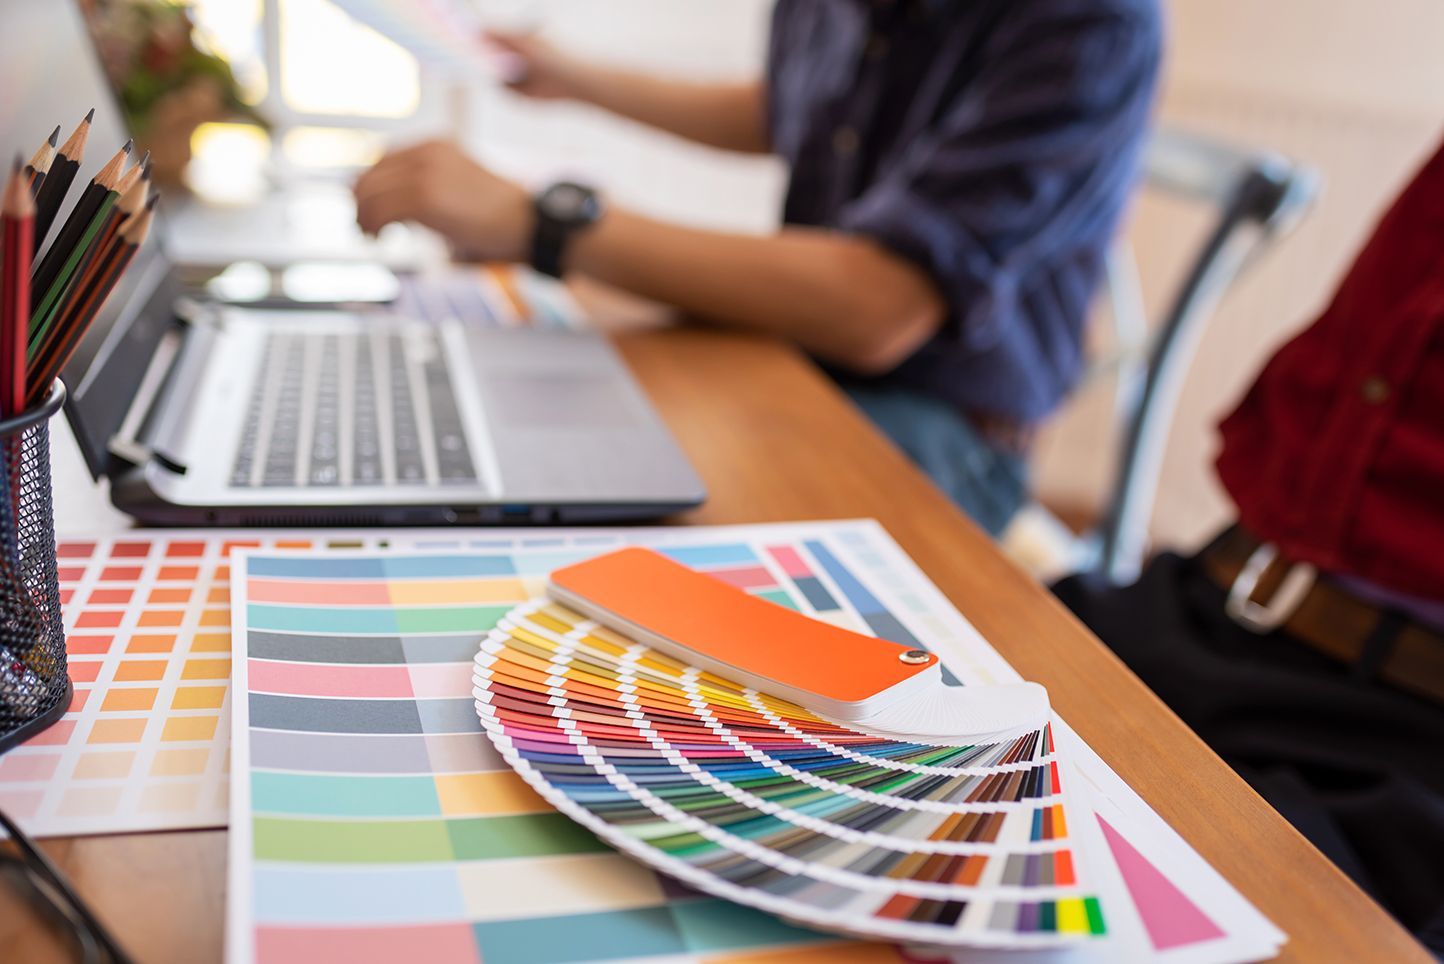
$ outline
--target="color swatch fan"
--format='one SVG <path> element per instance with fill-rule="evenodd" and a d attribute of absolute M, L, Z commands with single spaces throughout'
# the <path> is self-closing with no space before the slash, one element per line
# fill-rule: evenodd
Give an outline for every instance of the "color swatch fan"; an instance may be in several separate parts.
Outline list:
<path fill-rule="evenodd" d="M 822 929 L 874 938 L 948 945 L 1027 947 L 1086 940 L 1106 933 L 1104 913 L 1087 877 L 1086 848 L 1069 829 L 1068 774 L 1054 753 L 1045 692 L 1038 686 L 945 687 L 936 656 L 809 619 L 702 575 L 646 549 L 625 549 L 552 573 L 548 596 L 514 609 L 485 639 L 475 661 L 474 694 L 481 723 L 504 758 L 548 801 L 625 853 L 704 891 Z"/>

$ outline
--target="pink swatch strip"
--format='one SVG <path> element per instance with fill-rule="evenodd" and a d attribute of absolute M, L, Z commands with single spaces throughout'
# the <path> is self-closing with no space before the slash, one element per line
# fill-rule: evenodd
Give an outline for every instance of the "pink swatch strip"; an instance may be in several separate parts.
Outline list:
<path fill-rule="evenodd" d="M 254 603 L 304 604 L 317 606 L 338 605 L 389 605 L 391 601 L 387 582 L 277 580 L 252 577 L 247 584 L 248 601 Z"/>
<path fill-rule="evenodd" d="M 410 678 L 405 665 L 345 665 L 280 662 L 253 658 L 248 661 L 249 683 L 251 691 L 290 695 L 327 697 L 332 696 L 363 698 L 410 698 L 414 696 Z"/>
<path fill-rule="evenodd" d="M 428 961 L 481 962 L 472 929 L 464 924 L 441 924 L 424 926 L 317 928 L 265 926 L 255 930 L 255 959 L 258 964 L 314 964 L 319 961 L 346 961 L 350 964 L 364 964 L 400 961 Z"/>
<path fill-rule="evenodd" d="M 812 575 L 811 571 L 794 548 L 787 546 L 774 546 L 768 548 L 768 552 L 781 567 L 787 576 L 791 578 L 804 577 Z"/>

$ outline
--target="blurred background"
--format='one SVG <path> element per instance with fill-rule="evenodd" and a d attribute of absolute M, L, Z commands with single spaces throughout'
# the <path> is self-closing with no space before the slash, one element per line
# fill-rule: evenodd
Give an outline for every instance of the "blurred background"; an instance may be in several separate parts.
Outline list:
<path fill-rule="evenodd" d="M 408 0 L 88 0 L 106 60 L 137 133 L 156 154 L 158 175 L 215 203 L 245 204 L 279 183 L 348 176 L 392 144 L 436 135 L 458 137 L 498 170 L 532 184 L 571 174 L 603 184 L 621 203 L 658 215 L 706 226 L 761 232 L 776 223 L 785 174 L 775 162 L 714 154 L 577 105 L 524 103 L 498 89 L 497 63 L 480 55 L 472 39 L 482 24 L 539 29 L 559 43 L 600 58 L 685 77 L 725 78 L 752 75 L 762 63 L 771 0 L 475 0 L 471 4 Z M 1316 312 L 1381 207 L 1444 128 L 1444 19 L 1435 0 L 1169 0 L 1170 42 L 1159 121 L 1243 146 L 1275 150 L 1318 171 L 1323 191 L 1300 224 L 1231 288 L 1204 330 L 1173 417 L 1150 527 L 1154 545 L 1194 545 L 1231 515 L 1211 470 L 1217 422 L 1274 347 Z M 1038 499 L 1057 517 L 1076 527 L 1095 521 L 1111 484 L 1115 440 L 1112 387 L 1105 376 L 1085 387 L 1046 431 L 1033 459 Z M 1125 230 L 1136 257 L 1146 318 L 1160 317 L 1207 225 L 1209 212 L 1144 190 L 1134 205 Z"/>

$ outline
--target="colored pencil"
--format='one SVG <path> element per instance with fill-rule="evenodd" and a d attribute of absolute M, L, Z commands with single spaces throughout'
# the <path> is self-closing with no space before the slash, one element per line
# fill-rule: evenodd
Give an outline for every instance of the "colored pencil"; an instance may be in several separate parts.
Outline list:
<path fill-rule="evenodd" d="M 73 355 L 106 298 L 130 263 L 151 227 L 155 199 L 153 195 L 140 215 L 127 219 L 109 246 L 109 250 L 101 254 L 89 272 L 76 303 L 74 315 L 67 317 L 43 355 L 32 359 L 29 370 L 30 400 L 33 405 L 40 401 Z"/>
<path fill-rule="evenodd" d="M 29 181 L 28 185 L 33 195 L 38 192 L 57 154 L 57 145 L 60 128 L 58 124 L 50 136 L 35 153 L 25 168 L 24 172 Z"/>
<path fill-rule="evenodd" d="M 59 298 L 70 276 L 92 238 L 103 222 L 109 207 L 118 196 L 116 187 L 123 173 L 125 161 L 134 145 L 129 140 L 89 183 L 54 240 L 32 272 L 32 340 L 36 315 L 44 315 Z"/>
<path fill-rule="evenodd" d="M 59 150 L 36 197 L 37 210 L 34 229 L 33 251 L 37 253 L 47 235 L 83 160 L 85 147 L 94 115 L 93 107 Z"/>
<path fill-rule="evenodd" d="M 31 242 L 35 205 L 17 156 L 0 205 L 0 217 L 3 221 L 3 271 L 0 275 L 0 339 L 4 355 L 0 365 L 0 409 L 7 418 L 23 413 L 26 397 L 26 335 L 29 317 L 29 279 L 32 250 Z"/>
<path fill-rule="evenodd" d="M 39 326 L 32 328 L 27 353 L 32 360 L 44 355 L 56 341 L 65 337 L 65 330 L 72 323 L 89 284 L 111 255 L 117 243 L 117 235 L 127 220 L 143 211 L 150 200 L 148 180 L 138 176 L 131 180 L 131 185 L 110 208 L 99 231 L 89 245 L 84 256 L 71 275 L 72 279 L 61 298 L 52 307 Z M 139 165 L 134 170 L 139 173 Z"/>

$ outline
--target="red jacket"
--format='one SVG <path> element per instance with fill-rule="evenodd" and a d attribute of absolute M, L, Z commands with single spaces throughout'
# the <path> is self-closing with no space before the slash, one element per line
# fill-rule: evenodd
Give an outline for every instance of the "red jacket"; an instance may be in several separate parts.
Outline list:
<path fill-rule="evenodd" d="M 1444 601 L 1444 149 L 1440 148 L 1383 218 L 1321 318 L 1276 352 L 1237 409 L 1221 425 L 1223 447 L 1217 462 L 1218 473 L 1238 507 L 1240 522 L 1259 538 L 1276 543 L 1284 554 L 1328 571 L 1355 576 L 1402 593 Z"/>

